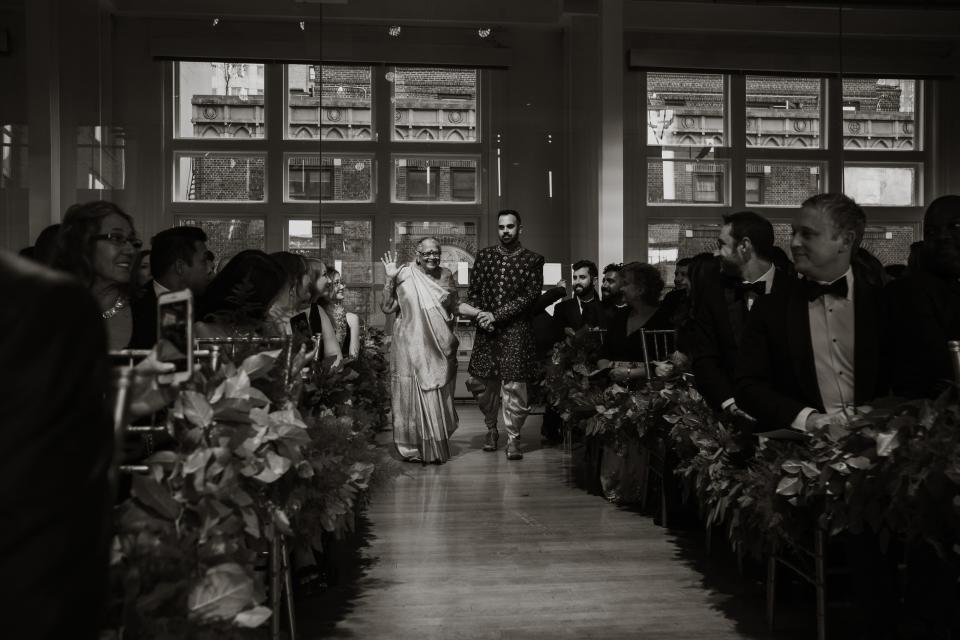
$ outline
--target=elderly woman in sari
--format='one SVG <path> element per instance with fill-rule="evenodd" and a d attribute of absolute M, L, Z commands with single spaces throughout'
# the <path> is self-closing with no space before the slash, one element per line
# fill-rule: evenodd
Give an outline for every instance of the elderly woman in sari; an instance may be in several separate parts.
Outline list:
<path fill-rule="evenodd" d="M 453 331 L 457 313 L 474 319 L 479 310 L 458 301 L 456 276 L 448 269 L 440 266 L 440 243 L 436 238 L 428 237 L 417 242 L 417 260 L 399 266 L 395 252 L 387 252 L 382 259 L 387 278 L 381 309 L 387 314 L 398 312 L 390 354 L 394 439 L 399 455 L 406 461 L 441 464 L 450 458 L 448 440 L 459 424 L 453 401 L 453 394 L 457 365 L 458 340 Z"/>

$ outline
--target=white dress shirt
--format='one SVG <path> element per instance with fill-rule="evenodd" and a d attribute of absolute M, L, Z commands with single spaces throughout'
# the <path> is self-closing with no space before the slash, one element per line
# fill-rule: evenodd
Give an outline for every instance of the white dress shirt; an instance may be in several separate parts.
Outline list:
<path fill-rule="evenodd" d="M 824 295 L 808 303 L 810 334 L 818 386 L 826 415 L 832 415 L 844 412 L 855 407 L 854 392 L 854 368 L 855 326 L 854 281 L 852 269 L 848 269 L 843 277 L 847 280 L 848 291 L 845 299 L 832 295 Z M 798 413 L 792 424 L 794 428 L 804 430 L 808 416 L 817 410 L 811 407 L 806 407 Z"/>

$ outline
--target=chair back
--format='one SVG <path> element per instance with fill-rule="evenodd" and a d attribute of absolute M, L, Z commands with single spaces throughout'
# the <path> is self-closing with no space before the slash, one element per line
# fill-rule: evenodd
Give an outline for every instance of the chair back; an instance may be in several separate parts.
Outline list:
<path fill-rule="evenodd" d="M 651 330 L 641 329 L 641 338 L 643 347 L 644 363 L 648 378 L 655 378 L 655 362 L 668 360 L 676 349 L 676 330 Z"/>
<path fill-rule="evenodd" d="M 948 342 L 948 350 L 950 358 L 952 371 L 955 383 L 960 385 L 960 341 L 952 340 Z"/>

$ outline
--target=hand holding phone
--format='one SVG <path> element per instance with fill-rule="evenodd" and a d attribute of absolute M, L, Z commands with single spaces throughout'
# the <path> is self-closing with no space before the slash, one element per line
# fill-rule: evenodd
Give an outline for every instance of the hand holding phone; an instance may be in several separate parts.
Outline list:
<path fill-rule="evenodd" d="M 194 360 L 193 353 L 193 303 L 191 290 L 184 290 L 162 294 L 158 299 L 158 338 L 156 350 L 158 361 L 174 363 L 174 373 L 159 375 L 158 380 L 162 385 L 187 381 L 192 377 Z"/>

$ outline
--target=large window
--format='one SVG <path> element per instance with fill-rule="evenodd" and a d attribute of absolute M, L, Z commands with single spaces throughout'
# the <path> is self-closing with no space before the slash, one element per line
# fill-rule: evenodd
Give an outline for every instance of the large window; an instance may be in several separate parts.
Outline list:
<path fill-rule="evenodd" d="M 887 245 L 915 239 L 903 229 L 915 229 L 924 205 L 924 171 L 929 161 L 923 145 L 922 106 L 923 84 L 918 80 L 881 78 L 833 79 L 781 75 L 716 74 L 672 72 L 644 72 L 645 134 L 638 143 L 644 157 L 641 206 L 647 223 L 648 260 L 669 263 L 703 247 L 713 249 L 705 237 L 712 234 L 722 214 L 746 208 L 754 209 L 786 228 L 793 209 L 812 194 L 842 190 L 867 208 L 868 224 L 894 225 L 899 231 L 889 239 L 884 236 L 884 256 L 900 255 Z"/>
<path fill-rule="evenodd" d="M 475 236 L 484 193 L 480 70 L 469 68 L 343 64 L 283 64 L 248 61 L 182 61 L 169 64 L 167 116 L 167 209 L 174 224 L 192 224 L 205 228 L 220 264 L 241 249 L 286 250 L 320 257 L 340 270 L 347 288 L 347 305 L 375 326 L 384 322 L 377 300 L 384 275 L 378 259 L 399 232 L 396 221 L 418 220 L 416 228 L 433 229 L 432 225 L 467 225 Z M 82 177 L 92 184 L 123 182 L 105 163 L 94 165 Z M 11 154 L 4 148 L 4 179 L 14 174 Z"/>

